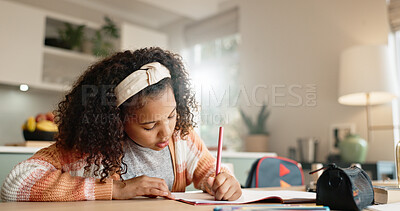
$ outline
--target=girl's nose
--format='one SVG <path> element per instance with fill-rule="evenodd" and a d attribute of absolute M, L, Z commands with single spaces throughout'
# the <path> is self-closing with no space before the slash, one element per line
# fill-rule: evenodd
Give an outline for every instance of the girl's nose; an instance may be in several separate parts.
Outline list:
<path fill-rule="evenodd" d="M 161 128 L 159 132 L 159 136 L 162 138 L 165 138 L 170 136 L 171 134 L 171 130 L 169 126 L 169 122 L 167 119 L 165 122 L 164 120 Z"/>

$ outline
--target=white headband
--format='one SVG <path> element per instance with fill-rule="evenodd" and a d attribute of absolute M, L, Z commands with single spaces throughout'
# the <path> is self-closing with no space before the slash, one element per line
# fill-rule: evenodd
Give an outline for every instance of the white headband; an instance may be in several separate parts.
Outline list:
<path fill-rule="evenodd" d="M 119 83 L 114 90 L 117 100 L 117 108 L 124 102 L 131 97 L 145 88 L 158 82 L 165 78 L 171 78 L 170 72 L 166 67 L 158 62 L 153 62 L 143 66 L 138 70 L 132 73 Z"/>

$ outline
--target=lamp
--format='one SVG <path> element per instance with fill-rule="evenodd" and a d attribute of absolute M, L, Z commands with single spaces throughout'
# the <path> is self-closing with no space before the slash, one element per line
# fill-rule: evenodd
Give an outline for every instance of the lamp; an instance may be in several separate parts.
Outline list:
<path fill-rule="evenodd" d="M 367 131 L 368 141 L 370 141 L 370 131 L 371 127 L 370 116 L 370 106 L 373 105 L 383 104 L 391 101 L 397 97 L 396 76 L 395 77 L 394 67 L 391 62 L 387 46 L 383 45 L 371 45 L 367 46 L 356 46 L 345 50 L 341 55 L 340 61 L 339 84 L 339 96 L 338 100 L 340 104 L 366 107 L 367 123 Z"/>

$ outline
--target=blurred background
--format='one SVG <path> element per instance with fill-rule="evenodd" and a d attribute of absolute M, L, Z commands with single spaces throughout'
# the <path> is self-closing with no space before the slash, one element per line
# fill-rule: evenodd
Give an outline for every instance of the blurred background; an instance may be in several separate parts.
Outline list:
<path fill-rule="evenodd" d="M 315 161 L 325 162 L 329 154 L 339 153 L 337 141 L 343 140 L 347 133 L 356 133 L 368 141 L 366 162 L 394 160 L 394 147 L 398 140 L 398 99 L 368 107 L 370 118 L 367 119 L 365 106 L 350 106 L 339 103 L 339 76 L 342 52 L 354 46 L 375 45 L 386 45 L 395 64 L 399 40 L 395 27 L 396 17 L 389 15 L 398 3 L 382 0 L 215 0 L 0 0 L 0 100 L 0 145 L 24 142 L 21 127 L 28 117 L 54 110 L 64 94 L 88 65 L 113 52 L 128 49 L 132 50 L 143 47 L 158 46 L 181 54 L 191 77 L 196 96 L 201 106 L 196 118 L 199 123 L 198 130 L 208 147 L 212 150 L 217 144 L 219 126 L 225 126 L 225 148 L 229 151 L 251 151 L 244 142 L 250 134 L 261 134 L 267 137 L 258 152 L 273 152 L 281 156 L 299 159 L 298 139 L 317 140 Z M 370 125 L 390 125 L 389 129 L 369 130 Z M 398 80 L 399 72 L 396 66 L 392 79 Z M 28 85 L 28 91 L 20 90 L 22 84 Z M 364 80 L 361 75 L 354 80 Z M 339 138 L 339 132 L 346 133 Z"/>

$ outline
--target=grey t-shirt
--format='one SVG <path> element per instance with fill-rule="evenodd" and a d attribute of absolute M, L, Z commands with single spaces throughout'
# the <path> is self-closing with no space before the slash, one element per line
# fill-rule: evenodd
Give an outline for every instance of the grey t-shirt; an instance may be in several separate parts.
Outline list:
<path fill-rule="evenodd" d="M 125 180 L 144 175 L 151 177 L 155 177 L 159 178 L 164 179 L 169 189 L 172 190 L 172 186 L 174 181 L 174 175 L 172 161 L 170 152 L 169 147 L 165 147 L 163 150 L 158 151 L 142 147 L 131 140 L 125 142 L 124 146 L 124 150 L 125 154 L 123 160 L 127 165 L 127 173 L 122 175 L 122 178 Z"/>

